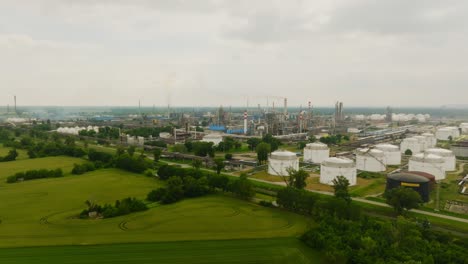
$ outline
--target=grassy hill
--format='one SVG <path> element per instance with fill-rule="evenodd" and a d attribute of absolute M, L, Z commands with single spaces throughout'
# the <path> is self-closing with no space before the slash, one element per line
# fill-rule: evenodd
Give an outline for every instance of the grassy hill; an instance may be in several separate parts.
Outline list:
<path fill-rule="evenodd" d="M 146 211 L 109 219 L 79 219 L 75 217 L 87 206 L 83 203 L 87 199 L 99 204 L 110 203 L 126 197 L 136 197 L 143 200 L 149 191 L 164 184 L 153 178 L 116 169 L 103 169 L 80 175 L 69 174 L 65 177 L 34 180 L 11 184 L 6 184 L 3 179 L 14 173 L 31 169 L 48 168 L 61 168 L 68 174 L 73 164 L 84 161 L 80 159 L 61 157 L 48 157 L 46 158 L 21 160 L 0 164 L 0 213 L 0 263 L 117 263 L 256 263 L 260 262 L 277 263 L 315 263 L 310 259 L 318 259 L 317 253 L 307 248 L 295 238 L 306 230 L 310 225 L 310 221 L 305 217 L 292 213 L 260 206 L 223 195 L 214 195 L 193 199 L 189 199 L 170 205 L 149 204 L 150 209 Z"/>

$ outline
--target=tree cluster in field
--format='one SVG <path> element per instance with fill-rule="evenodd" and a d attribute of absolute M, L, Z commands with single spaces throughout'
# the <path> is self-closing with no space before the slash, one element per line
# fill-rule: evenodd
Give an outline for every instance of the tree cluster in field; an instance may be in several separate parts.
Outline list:
<path fill-rule="evenodd" d="M 20 141 L 11 141 L 3 145 L 27 150 L 28 158 L 35 158 L 51 156 L 58 156 L 62 155 L 74 157 L 82 157 L 86 155 L 86 151 L 79 147 L 75 145 L 74 139 L 71 137 L 66 137 L 64 142 L 61 141 L 59 135 L 55 133 L 56 134 L 52 134 L 52 140 L 46 139 L 37 142 L 31 137 L 27 136 L 23 137 Z"/>
<path fill-rule="evenodd" d="M 164 127 L 142 127 L 130 129 L 126 129 L 125 132 L 126 133 L 133 136 L 139 136 L 144 137 L 146 138 L 150 136 L 155 137 L 159 137 L 160 132 L 165 132 L 169 133 L 173 131 L 173 127 L 171 126 L 166 126 Z"/>
<path fill-rule="evenodd" d="M 342 143 L 343 140 L 349 141 L 350 140 L 349 136 L 345 135 L 337 134 L 338 135 L 333 135 L 322 137 L 318 140 L 321 142 L 328 145 L 337 145 L 341 143 Z"/>
<path fill-rule="evenodd" d="M 466 263 L 468 256 L 465 249 L 468 245 L 468 239 L 461 240 L 430 230 L 430 224 L 427 220 L 419 221 L 413 221 L 399 217 L 394 221 L 377 220 L 362 214 L 360 206 L 353 203 L 348 191 L 349 181 L 341 176 L 333 180 L 335 193 L 335 197 L 325 197 L 290 186 L 278 191 L 277 196 L 278 205 L 288 210 L 302 214 L 312 216 L 317 223 L 315 227 L 306 232 L 301 238 L 307 245 L 323 253 L 327 263 L 443 263 Z M 397 188 L 388 193 L 387 197 L 399 208 L 397 212 L 401 213 L 403 209 L 410 209 L 415 207 L 420 199 L 419 194 L 410 188 Z"/>
<path fill-rule="evenodd" d="M 247 144 L 248 144 L 250 149 L 256 151 L 257 153 L 257 160 L 258 160 L 260 164 L 262 164 L 268 160 L 268 155 L 272 152 L 278 149 L 281 144 L 281 142 L 279 139 L 275 138 L 270 134 L 266 134 L 262 139 L 256 138 L 251 138 L 247 140 Z"/>
<path fill-rule="evenodd" d="M 30 180 L 47 178 L 51 178 L 62 177 L 63 173 L 62 169 L 58 168 L 58 169 L 51 170 L 43 169 L 35 170 L 31 170 L 24 172 L 20 172 L 10 176 L 6 179 L 7 183 L 14 183 L 21 180 L 25 181 Z"/>
<path fill-rule="evenodd" d="M 99 127 L 98 132 L 97 132 L 93 130 L 89 130 L 83 129 L 77 133 L 81 136 L 96 137 L 102 139 L 118 139 L 120 136 L 120 129 L 117 127 L 112 127 L 106 126 L 104 127 Z"/>
<path fill-rule="evenodd" d="M 153 168 L 153 162 L 145 157 L 144 155 L 134 156 L 134 148 L 129 148 L 126 153 L 124 149 L 118 149 L 116 155 L 104 152 L 97 151 L 91 148 L 88 153 L 88 159 L 93 163 L 96 168 L 107 167 L 114 167 L 125 170 L 137 173 L 142 173 L 148 169 Z"/>
<path fill-rule="evenodd" d="M 301 238 L 307 245 L 323 253 L 328 263 L 379 263 L 383 264 L 390 263 L 394 264 L 401 263 L 468 263 L 468 254 L 466 250 L 468 243 L 468 239 L 459 240 L 444 234 L 432 231 L 427 221 L 414 222 L 400 217 L 392 221 L 384 221 L 364 216 L 353 218 L 327 214 L 315 219 L 319 225 L 304 234 Z"/>
<path fill-rule="evenodd" d="M 212 142 L 205 142 L 197 141 L 199 142 L 191 141 L 187 141 L 184 145 L 180 145 L 185 147 L 185 151 L 178 151 L 181 152 L 192 152 L 193 150 L 194 155 L 202 157 L 210 156 L 208 157 L 214 157 L 215 151 L 215 150 L 214 146 Z"/>
<path fill-rule="evenodd" d="M 159 188 L 152 191 L 147 195 L 147 200 L 156 202 L 157 201 L 163 204 L 167 204 L 176 202 L 185 198 L 198 197 L 220 190 L 226 192 L 230 192 L 242 199 L 251 199 L 255 193 L 253 185 L 245 176 L 241 176 L 239 179 L 231 180 L 226 176 L 204 171 L 198 169 L 182 168 L 169 165 L 164 165 L 159 168 L 158 173 L 159 178 L 167 183 L 166 187 Z"/>
<path fill-rule="evenodd" d="M 94 163 L 90 162 L 85 162 L 87 163 L 79 164 L 74 164 L 74 166 L 71 172 L 72 174 L 76 175 L 80 175 L 85 173 L 88 172 L 96 170 L 96 167 Z"/>
<path fill-rule="evenodd" d="M 135 198 L 128 197 L 124 199 L 115 201 L 114 205 L 108 204 L 100 205 L 92 203 L 89 201 L 85 202 L 88 208 L 83 210 L 80 214 L 80 218 L 88 218 L 92 216 L 96 217 L 108 218 L 120 216 L 129 214 L 135 212 L 144 211 L 148 209 L 148 208 L 144 202 Z"/>
<path fill-rule="evenodd" d="M 11 149 L 6 156 L 0 157 L 0 162 L 2 162 L 15 161 L 18 155 L 17 151 L 15 150 L 17 149 Z"/>

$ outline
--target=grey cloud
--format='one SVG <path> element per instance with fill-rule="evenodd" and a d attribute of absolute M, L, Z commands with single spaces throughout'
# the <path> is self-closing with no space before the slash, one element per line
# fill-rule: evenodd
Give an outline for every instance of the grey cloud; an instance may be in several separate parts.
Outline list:
<path fill-rule="evenodd" d="M 373 0 L 362 0 L 358 1 L 350 1 L 345 5 L 338 8 L 332 13 L 329 25 L 323 29 L 341 32 L 368 32 L 380 34 L 438 33 L 463 29 L 464 31 L 468 21 L 465 16 L 468 7 L 468 3 L 463 1 L 414 0 L 411 1 L 403 0 L 379 1 Z"/>

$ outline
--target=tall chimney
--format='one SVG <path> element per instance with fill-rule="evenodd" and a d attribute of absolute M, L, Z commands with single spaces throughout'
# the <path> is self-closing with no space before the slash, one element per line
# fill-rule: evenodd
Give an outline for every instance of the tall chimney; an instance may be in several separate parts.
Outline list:
<path fill-rule="evenodd" d="M 16 114 L 17 114 L 17 110 L 16 99 L 16 94 L 14 97 L 14 109 Z"/>
<path fill-rule="evenodd" d="M 284 98 L 284 118 L 286 119 L 288 114 L 287 105 L 287 98 Z"/>
<path fill-rule="evenodd" d="M 244 113 L 244 134 L 247 134 L 247 109 Z"/>

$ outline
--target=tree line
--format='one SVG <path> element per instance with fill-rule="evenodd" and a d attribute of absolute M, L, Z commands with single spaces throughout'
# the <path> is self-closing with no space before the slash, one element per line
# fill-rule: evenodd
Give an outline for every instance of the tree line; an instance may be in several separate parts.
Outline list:
<path fill-rule="evenodd" d="M 18 181 L 24 181 L 37 179 L 62 177 L 63 173 L 62 169 L 58 168 L 58 169 L 51 170 L 43 169 L 35 170 L 31 170 L 24 172 L 20 172 L 15 174 L 8 177 L 7 176 L 6 182 L 9 183 L 14 183 Z"/>
<path fill-rule="evenodd" d="M 158 177 L 162 180 L 166 182 L 166 187 L 162 187 L 151 191 L 147 196 L 147 200 L 164 204 L 174 203 L 183 199 L 202 196 L 213 193 L 218 190 L 231 193 L 237 197 L 248 200 L 254 196 L 255 192 L 254 187 L 251 182 L 247 179 L 246 175 L 242 175 L 237 179 L 231 180 L 225 175 L 221 175 L 201 170 L 197 168 L 182 168 L 169 165 L 163 165 L 158 170 Z"/>

